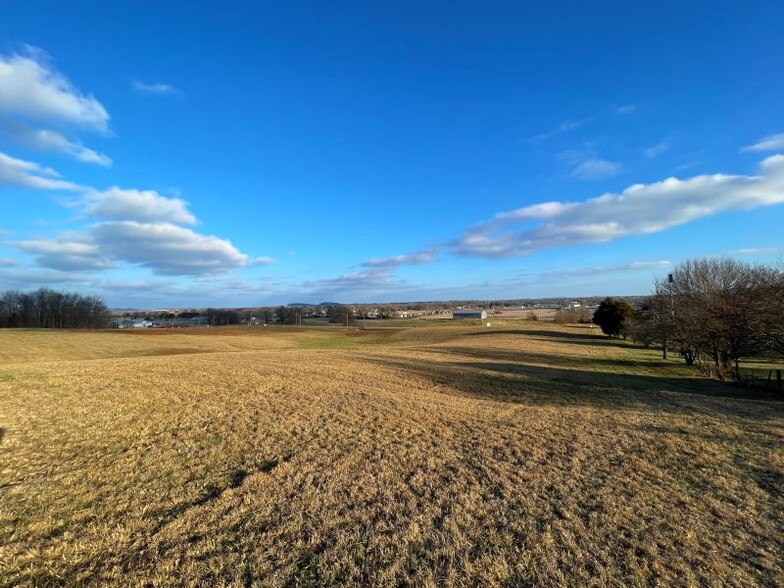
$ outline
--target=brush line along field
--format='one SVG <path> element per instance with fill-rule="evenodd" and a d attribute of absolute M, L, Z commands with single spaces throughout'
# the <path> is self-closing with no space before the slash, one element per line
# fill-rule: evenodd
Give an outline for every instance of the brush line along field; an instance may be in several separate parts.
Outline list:
<path fill-rule="evenodd" d="M 233 328 L 136 332 L 0 331 L 0 586 L 357 586 L 784 586 L 784 402 L 700 378 L 675 360 L 661 361 L 659 352 L 605 338 L 584 327 L 559 327 L 524 322 L 499 328 L 455 325 L 366 331 L 325 328 Z"/>

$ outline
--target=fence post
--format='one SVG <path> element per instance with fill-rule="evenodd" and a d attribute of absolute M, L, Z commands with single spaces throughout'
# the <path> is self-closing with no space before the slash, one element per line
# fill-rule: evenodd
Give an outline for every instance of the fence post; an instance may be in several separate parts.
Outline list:
<path fill-rule="evenodd" d="M 780 391 L 782 390 L 782 370 L 777 368 L 776 372 L 777 386 L 777 390 Z"/>

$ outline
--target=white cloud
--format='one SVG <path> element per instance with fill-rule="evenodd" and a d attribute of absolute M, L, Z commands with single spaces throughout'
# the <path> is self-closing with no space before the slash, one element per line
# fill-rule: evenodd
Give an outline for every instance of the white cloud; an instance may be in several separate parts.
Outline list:
<path fill-rule="evenodd" d="M 14 267 L 19 265 L 19 263 L 15 260 L 7 258 L 0 258 L 0 268 L 7 267 Z"/>
<path fill-rule="evenodd" d="M 761 152 L 779 150 L 784 150 L 784 133 L 777 133 L 779 134 L 770 135 L 759 140 L 757 143 L 741 148 L 740 152 Z"/>
<path fill-rule="evenodd" d="M 616 106 L 616 113 L 623 115 L 628 115 L 632 114 L 636 111 L 637 107 L 633 104 L 627 104 L 623 105 Z"/>
<path fill-rule="evenodd" d="M 176 89 L 171 85 L 163 83 L 147 83 L 137 80 L 132 80 L 132 87 L 136 92 L 144 94 L 171 94 L 178 93 Z"/>
<path fill-rule="evenodd" d="M 75 272 L 46 269 L 29 269 L 16 267 L 12 269 L 0 269 L 0 290 L 17 289 L 34 289 L 40 287 L 49 287 L 56 286 L 70 288 L 77 288 L 90 280 L 88 276 Z"/>
<path fill-rule="evenodd" d="M 101 252 L 112 258 L 147 267 L 155 273 L 165 275 L 198 275 L 224 272 L 247 264 L 248 256 L 236 249 L 229 241 L 213 236 L 202 235 L 191 230 L 168 223 L 144 223 L 133 221 L 116 221 L 96 224 L 89 228 L 91 241 L 100 248 Z"/>
<path fill-rule="evenodd" d="M 612 241 L 625 236 L 658 232 L 724 211 L 750 209 L 784 203 L 784 155 L 774 155 L 761 162 L 758 175 L 702 175 L 683 180 L 672 177 L 656 183 L 632 185 L 621 193 L 609 193 L 581 202 L 555 202 L 498 214 L 493 220 L 470 229 L 448 247 L 454 254 L 498 258 L 523 255 L 546 248 Z"/>
<path fill-rule="evenodd" d="M 78 232 L 52 240 L 41 239 L 17 242 L 10 244 L 33 256 L 38 265 L 58 270 L 100 270 L 114 267 L 114 262 L 124 262 L 150 268 L 154 273 L 166 275 L 203 275 L 219 273 L 249 264 L 247 255 L 240 252 L 227 240 L 213 236 L 203 235 L 177 225 L 197 223 L 197 218 L 188 210 L 186 201 L 178 198 L 167 198 L 153 191 L 144 191 L 114 187 L 102 192 L 59 179 L 57 172 L 34 163 L 16 159 L 0 153 L 0 182 L 50 190 L 59 189 L 84 192 L 84 196 L 77 202 L 85 214 L 105 221 L 91 225 Z M 259 257 L 252 261 L 253 266 L 272 263 L 272 258 Z"/>
<path fill-rule="evenodd" d="M 263 257 L 257 257 L 249 261 L 247 265 L 254 266 L 264 266 L 272 264 L 276 261 L 274 257 L 261 256 Z"/>
<path fill-rule="evenodd" d="M 18 185 L 36 189 L 51 190 L 79 191 L 85 189 L 74 183 L 59 179 L 59 174 L 51 168 L 44 167 L 36 163 L 14 158 L 0 152 L 0 184 Z"/>
<path fill-rule="evenodd" d="M 248 256 L 240 252 L 227 240 L 210 235 L 204 235 L 178 225 L 197 223 L 185 200 L 165 197 L 155 192 L 114 187 L 101 191 L 64 180 L 51 168 L 0 153 L 0 184 L 9 184 L 44 190 L 64 190 L 84 193 L 78 203 L 85 215 L 102 221 L 55 239 L 20 240 L 9 244 L 32 256 L 38 265 L 57 271 L 102 270 L 121 262 L 146 267 L 156 274 L 197 276 L 218 273 L 248 264 Z M 80 129 L 109 134 L 109 115 L 101 103 L 91 95 L 81 93 L 61 74 L 55 70 L 45 53 L 29 46 L 26 54 L 0 55 L 0 131 L 8 137 L 29 147 L 65 153 L 82 162 L 108 166 L 113 162 L 109 157 L 86 147 L 68 135 L 69 130 Z M 136 82 L 136 90 L 149 93 L 176 93 L 176 89 L 166 84 Z M 271 263 L 272 258 L 256 258 L 252 263 L 256 265 Z"/>
<path fill-rule="evenodd" d="M 670 149 L 671 145 L 670 141 L 668 139 L 664 139 L 656 144 L 644 150 L 644 154 L 647 159 L 652 159 L 664 153 Z"/>
<path fill-rule="evenodd" d="M 34 48 L 29 48 L 29 55 L 14 54 L 7 56 L 0 56 L 0 113 L 32 120 L 41 120 L 63 122 L 76 125 L 103 133 L 108 133 L 109 115 L 104 107 L 94 96 L 83 94 L 76 89 L 67 78 L 52 68 L 44 52 Z"/>
<path fill-rule="evenodd" d="M 91 95 L 84 95 L 75 88 L 68 79 L 54 69 L 48 56 L 39 49 L 28 47 L 27 54 L 0 55 L 0 130 L 6 137 L 27 147 L 45 151 L 52 151 L 66 154 L 81 162 L 109 167 L 113 162 L 108 156 L 83 146 L 80 141 L 67 137 L 68 131 L 82 129 L 109 135 L 109 115 L 101 103 Z"/>
<path fill-rule="evenodd" d="M 404 265 L 415 265 L 429 263 L 435 261 L 435 257 L 433 253 L 429 252 L 419 252 L 419 253 L 399 255 L 385 258 L 374 258 L 360 264 L 366 267 L 374 267 L 379 268 L 392 267 Z"/>
<path fill-rule="evenodd" d="M 44 151 L 53 151 L 67 154 L 81 162 L 100 165 L 109 168 L 113 162 L 109 157 L 86 147 L 77 142 L 70 141 L 67 137 L 56 131 L 44 129 L 34 129 L 21 124 L 10 124 L 3 129 L 3 134 L 15 141 L 31 148 Z"/>
<path fill-rule="evenodd" d="M 574 178 L 584 180 L 596 180 L 614 176 L 620 173 L 622 169 L 621 163 L 601 159 L 593 156 L 577 164 L 573 169 L 570 175 Z"/>
<path fill-rule="evenodd" d="M 168 223 L 143 223 L 132 221 L 99 222 L 76 233 L 71 233 L 54 240 L 41 239 L 12 242 L 11 245 L 26 253 L 33 255 L 39 266 L 59 270 L 100 270 L 114 267 L 116 262 L 123 262 L 148 268 L 159 275 L 189 275 L 194 276 L 221 273 L 247 264 L 248 258 L 234 247 L 229 241 L 213 236 L 202 235 L 191 230 Z"/>
<path fill-rule="evenodd" d="M 528 206 L 512 211 L 500 213 L 496 216 L 496 221 L 509 221 L 529 219 L 545 219 L 558 216 L 576 205 L 575 203 L 565 203 L 554 201 L 556 202 L 547 202 Z"/>
<path fill-rule="evenodd" d="M 95 245 L 80 241 L 71 241 L 64 239 L 52 240 L 38 239 L 11 243 L 20 250 L 33 256 L 38 264 L 47 268 L 63 271 L 73 271 L 107 269 L 114 266 L 109 260 L 101 256 L 99 250 Z"/>
<path fill-rule="evenodd" d="M 196 218 L 187 208 L 187 202 L 178 198 L 168 198 L 160 195 L 154 191 L 144 191 L 114 187 L 102 192 L 91 192 L 86 195 L 84 200 L 85 212 L 91 216 L 111 220 L 123 220 L 154 223 L 166 222 L 178 224 L 196 224 Z"/>

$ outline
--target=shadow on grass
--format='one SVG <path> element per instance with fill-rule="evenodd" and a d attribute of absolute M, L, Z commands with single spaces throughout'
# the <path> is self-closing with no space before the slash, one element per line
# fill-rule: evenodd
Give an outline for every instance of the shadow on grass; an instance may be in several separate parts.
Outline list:
<path fill-rule="evenodd" d="M 737 455 L 734 459 L 736 466 L 740 469 L 747 471 L 757 486 L 769 495 L 772 500 L 779 500 L 784 492 L 784 475 L 771 466 L 769 467 L 760 467 L 757 465 L 751 464 Z M 783 523 L 784 519 L 780 519 Z"/>
<path fill-rule="evenodd" d="M 526 356 L 485 350 L 462 349 L 458 354 L 468 361 L 452 362 L 379 359 L 379 363 L 432 381 L 469 396 L 505 402 L 570 406 L 589 406 L 608 409 L 721 414 L 765 420 L 784 416 L 784 403 L 768 394 L 737 388 L 720 382 L 696 377 L 670 376 L 659 377 L 654 375 L 621 373 L 576 367 L 571 357 L 569 368 L 526 364 Z M 542 356 L 543 360 L 553 364 L 553 355 Z M 472 355 L 477 361 L 468 360 Z"/>
<path fill-rule="evenodd" d="M 629 342 L 619 339 L 612 338 L 601 334 L 588 332 L 584 333 L 576 333 L 560 331 L 554 331 L 542 329 L 516 329 L 512 330 L 493 330 L 483 331 L 467 334 L 470 337 L 475 337 L 505 335 L 516 335 L 550 340 L 557 342 L 580 345 L 591 345 L 612 346 L 626 348 L 633 348 L 633 345 Z"/>
<path fill-rule="evenodd" d="M 571 355 L 542 353 L 526 351 L 512 351 L 488 348 L 482 349 L 477 349 L 461 347 L 442 347 L 429 350 L 435 353 L 442 353 L 476 358 L 509 361 L 520 365 L 538 364 L 554 365 L 567 368 L 584 368 L 589 371 L 599 372 L 616 372 L 631 369 L 648 369 L 677 370 L 682 367 L 671 361 L 666 361 L 659 359 L 625 359 L 613 357 L 598 357 L 582 356 L 576 357 Z"/>
<path fill-rule="evenodd" d="M 431 348 L 429 352 L 460 356 L 474 359 L 506 362 L 511 371 L 538 367 L 537 364 L 544 364 L 544 368 L 556 367 L 576 376 L 581 373 L 591 377 L 596 382 L 603 382 L 613 388 L 630 388 L 621 382 L 634 383 L 633 389 L 644 390 L 664 390 L 709 396 L 715 398 L 768 401 L 784 405 L 784 395 L 773 389 L 743 387 L 730 382 L 723 382 L 699 375 L 695 368 L 689 368 L 680 360 L 663 360 L 652 350 L 620 343 L 630 354 L 628 358 L 614 357 L 578 356 L 527 351 L 514 351 L 489 348 L 449 347 Z M 555 332 L 556 337 L 568 338 L 569 333 Z M 651 357 L 633 357 L 631 353 L 646 354 Z M 531 333 L 535 331 L 514 331 L 518 333 Z M 601 340 L 607 339 L 602 336 L 594 335 Z"/>

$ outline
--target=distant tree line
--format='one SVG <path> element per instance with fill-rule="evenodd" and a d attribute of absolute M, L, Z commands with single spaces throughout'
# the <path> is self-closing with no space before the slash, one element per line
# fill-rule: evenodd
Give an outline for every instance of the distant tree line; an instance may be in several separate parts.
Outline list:
<path fill-rule="evenodd" d="M 33 328 L 102 328 L 108 326 L 110 319 L 110 312 L 100 297 L 83 295 L 70 292 L 59 292 L 44 287 L 32 292 L 6 291 L 0 297 L 0 327 Z"/>
<path fill-rule="evenodd" d="M 231 325 L 240 323 L 240 315 L 236 310 L 228 309 L 223 309 L 207 308 L 204 314 L 207 318 L 208 324 L 215 325 Z M 184 317 L 185 313 L 181 313 L 180 316 Z"/>
<path fill-rule="evenodd" d="M 327 316 L 330 323 L 345 325 L 356 325 L 356 315 L 347 306 L 341 305 L 336 305 L 334 306 L 330 306 L 327 311 Z"/>
<path fill-rule="evenodd" d="M 731 259 L 705 259 L 684 262 L 665 278 L 656 280 L 653 294 L 635 310 L 622 301 L 607 299 L 600 304 L 593 319 L 606 334 L 631 338 L 644 345 L 661 344 L 665 359 L 669 350 L 677 352 L 689 366 L 694 365 L 721 378 L 734 370 L 737 377 L 739 359 L 769 355 L 784 355 L 784 268 L 761 265 L 754 265 Z"/>
<path fill-rule="evenodd" d="M 281 324 L 297 324 L 301 321 L 302 315 L 302 309 L 298 307 L 284 306 L 278 306 L 270 316 L 269 322 L 277 322 Z"/>
<path fill-rule="evenodd" d="M 592 322 L 592 314 L 589 310 L 581 308 L 570 308 L 566 309 L 557 309 L 553 317 L 553 321 L 557 324 L 590 323 Z M 537 314 L 533 311 L 529 313 L 528 320 L 538 320 Z"/>

